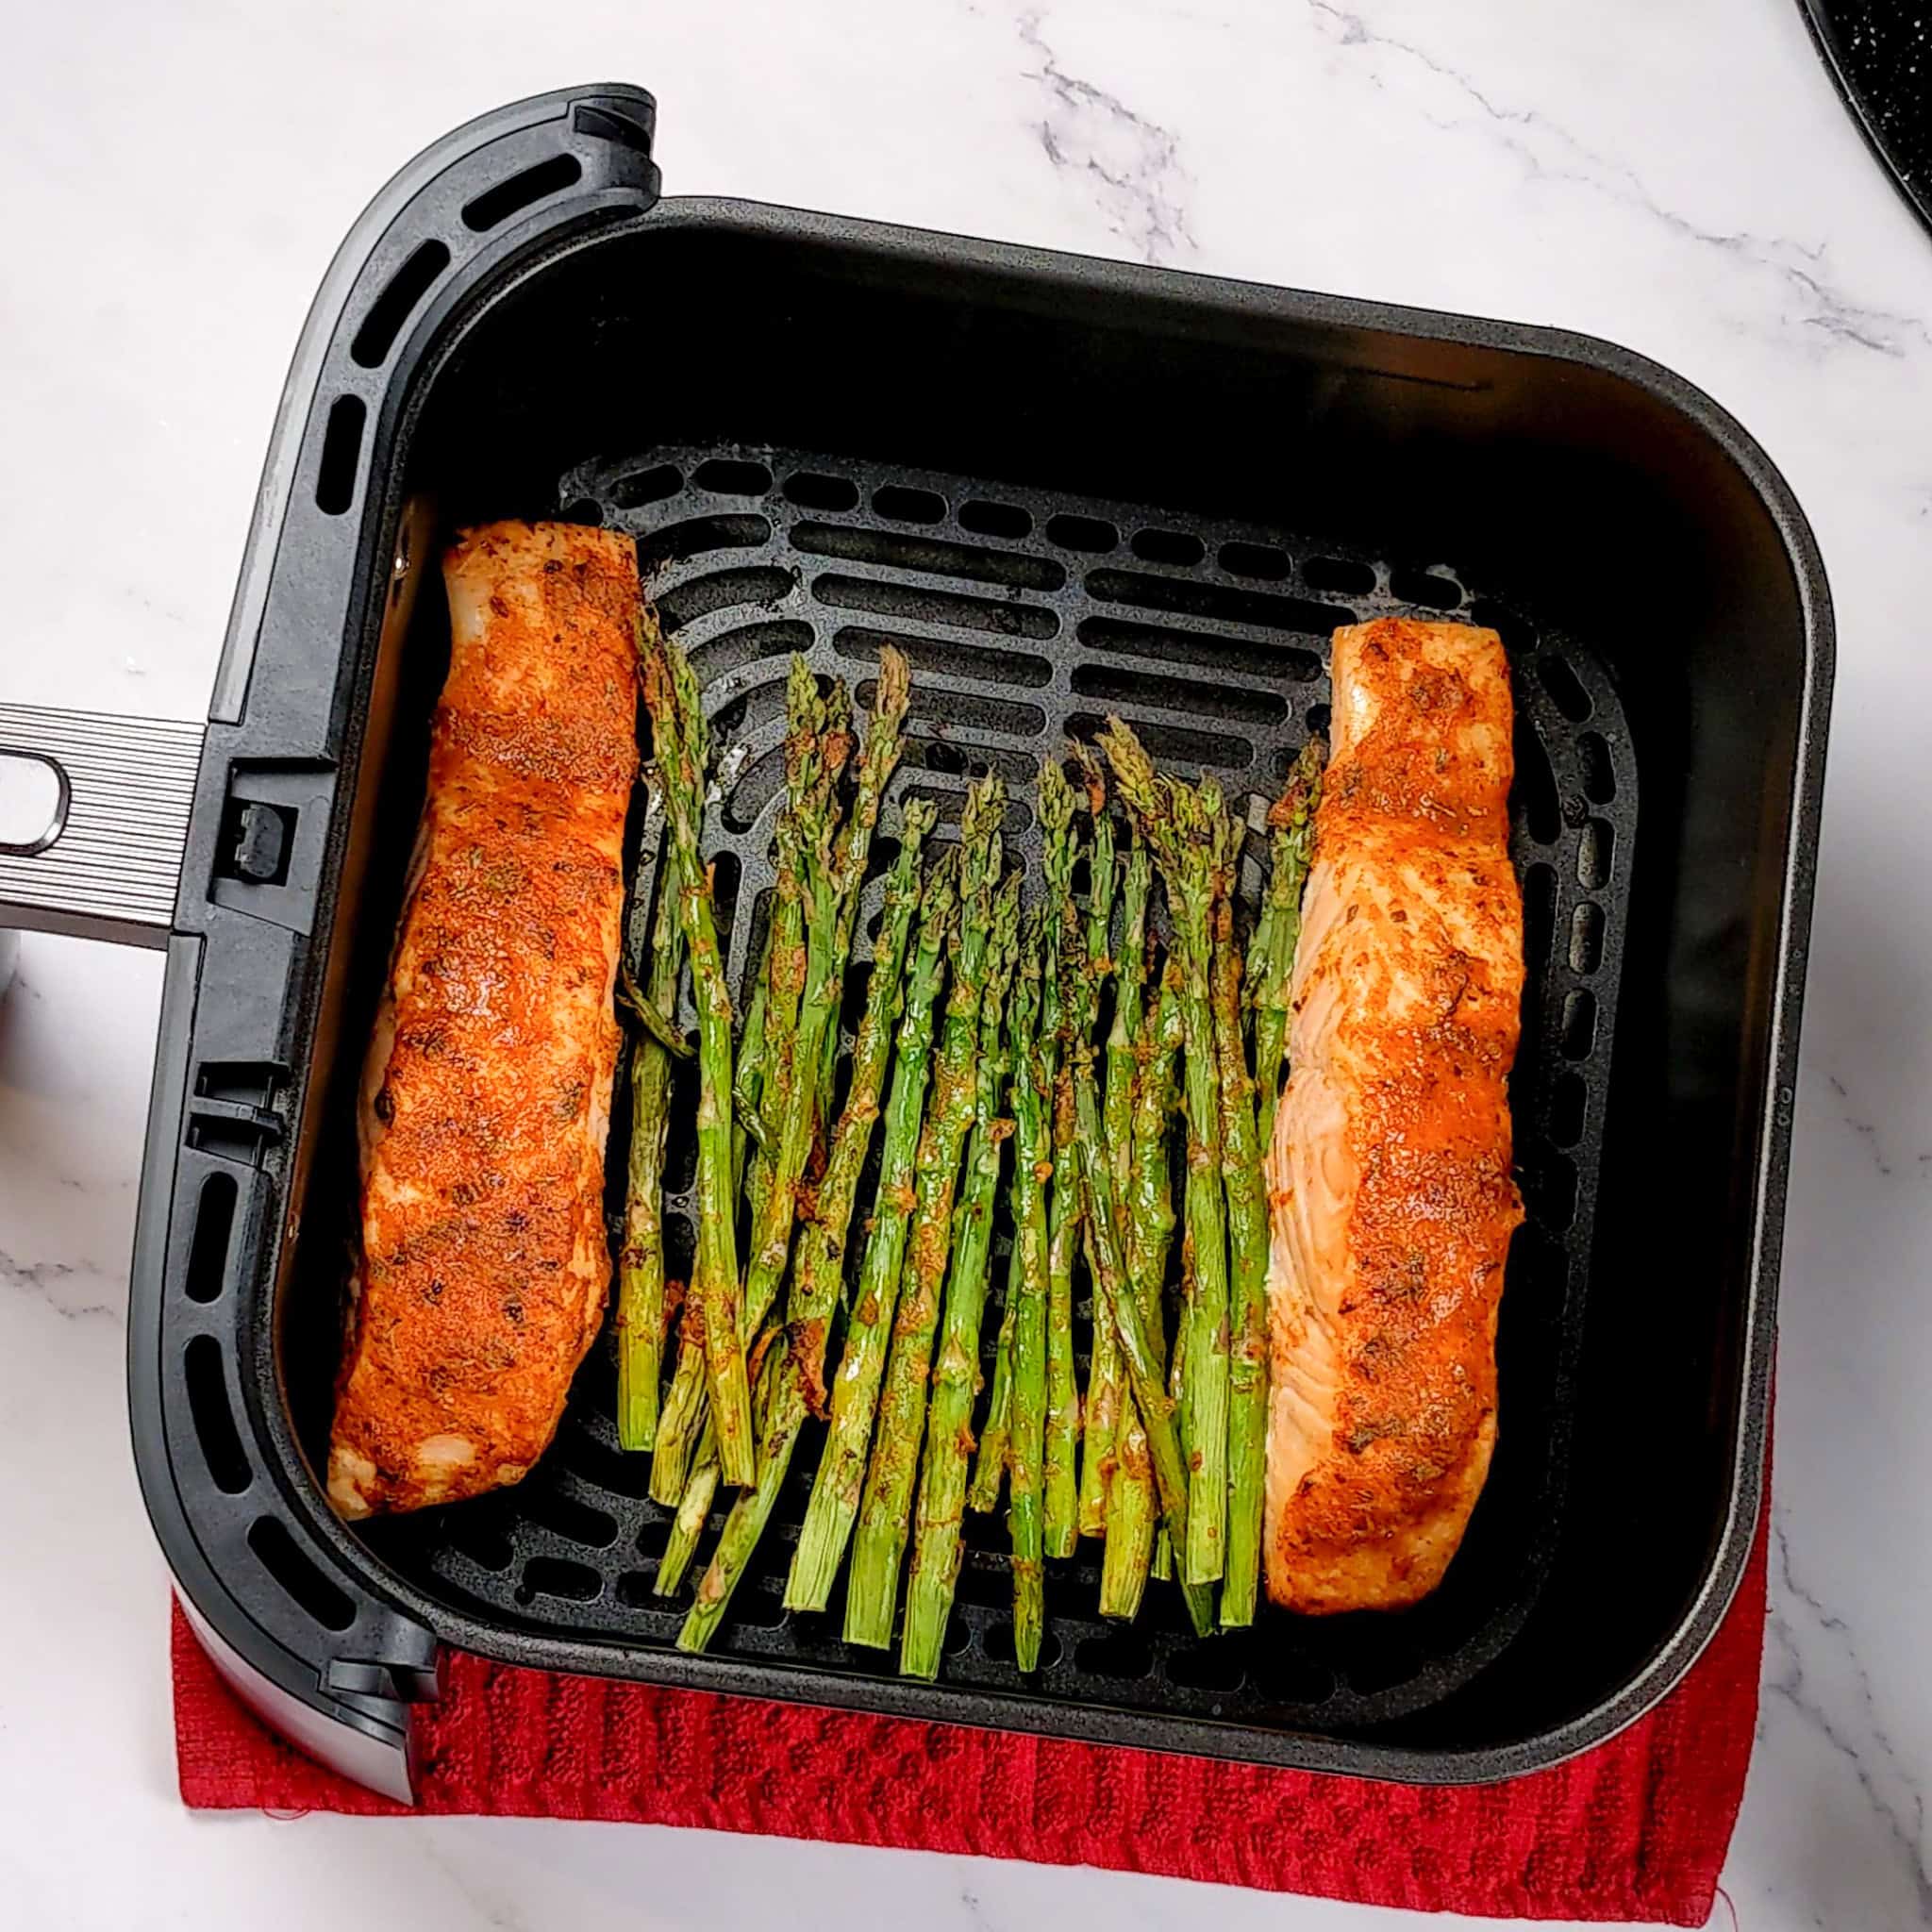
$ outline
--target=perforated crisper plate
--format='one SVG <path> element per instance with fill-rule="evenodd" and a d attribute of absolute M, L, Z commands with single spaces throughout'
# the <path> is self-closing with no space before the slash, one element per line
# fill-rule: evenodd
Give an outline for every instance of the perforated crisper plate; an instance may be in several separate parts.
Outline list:
<path fill-rule="evenodd" d="M 892 791 L 938 797 L 945 830 L 971 774 L 990 765 L 1009 784 L 1008 841 L 1038 872 L 1031 780 L 1041 756 L 1118 710 L 1164 763 L 1190 776 L 1206 768 L 1245 807 L 1274 794 L 1298 746 L 1326 721 L 1328 638 L 1335 625 L 1380 614 L 1460 615 L 1497 626 L 1509 647 L 1518 711 L 1511 849 L 1524 885 L 1528 961 L 1522 1049 L 1512 1086 L 1517 1158 L 1530 1219 L 1512 1252 L 1503 1309 L 1500 1447 L 1462 1552 L 1432 1600 L 1399 1617 L 1300 1620 L 1268 1613 L 1251 1632 L 1192 1640 L 1172 1585 L 1155 1584 L 1130 1629 L 1097 1617 L 1098 1544 L 1049 1569 L 1041 1668 L 1024 1679 L 1013 1665 L 1004 1518 L 968 1517 L 967 1549 L 941 1684 L 1049 1703 L 1128 1707 L 1275 1727 L 1358 1726 L 1417 1709 L 1459 1687 L 1510 1640 L 1535 1597 L 1561 1514 L 1566 1386 L 1582 1319 L 1634 831 L 1635 764 L 1616 693 L 1595 659 L 1435 564 L 1408 566 L 1267 528 L 764 447 L 669 448 L 573 470 L 559 490 L 565 512 L 633 532 L 664 623 L 693 656 L 722 741 L 743 748 L 710 830 L 735 986 L 741 983 L 770 883 L 787 654 L 852 680 L 862 702 L 880 641 L 899 643 L 915 673 L 908 754 Z M 468 1598 L 490 1619 L 654 1648 L 672 1644 L 704 1552 L 676 1600 L 651 1595 L 669 1513 L 645 1499 L 647 1459 L 618 1451 L 608 1336 L 581 1374 L 556 1446 L 521 1487 L 445 1513 L 401 1560 L 436 1592 Z M 811 1435 L 716 1650 L 841 1675 L 889 1674 L 896 1657 L 842 1643 L 842 1593 L 824 1616 L 788 1614 L 778 1598 L 820 1444 Z M 690 1257 L 691 1148 L 673 1146 L 668 1241 L 675 1274 Z M 630 934 L 638 950 L 649 909 L 651 855 L 643 856 Z M 856 1013 L 863 973 L 853 974 L 846 1013 Z"/>

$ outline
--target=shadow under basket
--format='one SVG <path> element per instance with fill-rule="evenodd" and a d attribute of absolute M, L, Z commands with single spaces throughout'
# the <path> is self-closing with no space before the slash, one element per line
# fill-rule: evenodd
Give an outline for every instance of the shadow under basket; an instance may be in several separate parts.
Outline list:
<path fill-rule="evenodd" d="M 521 1663 L 1406 1780 L 1487 1780 L 1550 1765 L 1629 1723 L 1676 1681 L 1723 1615 L 1751 1543 L 1763 1457 L 1779 1231 L 1833 635 L 1823 574 L 1805 521 L 1761 451 L 1708 400 L 1655 364 L 1587 340 L 730 203 L 658 198 L 648 96 L 602 88 L 543 97 L 473 125 L 398 179 L 344 250 L 305 340 L 215 698 L 170 963 L 136 1271 L 131 1371 L 138 1456 L 151 1511 L 205 1643 L 261 1710 L 314 1752 L 391 1791 L 408 1790 L 407 1703 L 434 1693 L 441 1644 Z M 1501 1440 L 1491 1481 L 1443 1587 L 1400 1616 L 1260 1620 L 1251 1631 L 1197 1641 L 1163 1584 L 1130 1628 L 1097 1618 L 1098 1545 L 1049 1572 L 1041 1668 L 1014 1667 L 1003 1519 L 973 1518 L 944 1666 L 931 1686 L 840 1640 L 840 1615 L 789 1615 L 778 1595 L 818 1450 L 808 1436 L 762 1550 L 708 1656 L 672 1647 L 688 1599 L 653 1593 L 667 1513 L 645 1498 L 648 1459 L 617 1449 L 609 1336 L 585 1363 L 556 1446 L 523 1485 L 475 1503 L 349 1531 L 318 1491 L 354 1178 L 353 1091 L 397 915 L 447 638 L 435 558 L 449 529 L 500 515 L 563 516 L 632 533 L 666 626 L 691 652 L 719 736 L 744 749 L 710 823 L 733 984 L 741 984 L 765 919 L 788 654 L 867 691 L 882 641 L 906 650 L 915 674 L 908 754 L 891 792 L 936 797 L 946 836 L 971 774 L 1007 778 L 1009 842 L 1037 859 L 1032 782 L 1040 757 L 1118 711 L 1171 768 L 1211 773 L 1250 811 L 1326 715 L 1332 628 L 1376 614 L 1452 615 L 1502 632 L 1519 709 L 1511 849 L 1524 887 L 1529 970 L 1512 1104 L 1527 1222 L 1512 1251 L 1501 1321 Z M 282 814 L 283 876 L 235 880 L 220 865 L 237 797 Z M 690 1161 L 673 1147 L 670 1242 L 690 1244 Z M 638 853 L 630 944 L 642 944 L 655 855 Z"/>

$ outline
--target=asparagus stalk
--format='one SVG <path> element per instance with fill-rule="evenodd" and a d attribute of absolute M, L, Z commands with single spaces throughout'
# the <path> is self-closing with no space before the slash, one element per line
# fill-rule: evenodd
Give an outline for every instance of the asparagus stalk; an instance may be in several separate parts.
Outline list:
<path fill-rule="evenodd" d="M 1233 896 L 1241 836 L 1239 822 L 1223 818 L 1213 918 L 1212 1002 L 1222 1127 L 1224 1185 L 1229 1241 L 1232 1343 L 1230 1354 L 1228 1437 L 1228 1531 L 1220 1609 L 1224 1627 L 1246 1626 L 1254 1620 L 1260 1565 L 1268 1407 L 1267 1377 L 1269 1226 L 1252 1080 L 1241 1028 L 1241 961 L 1234 933 Z"/>
<path fill-rule="evenodd" d="M 1117 1203 L 1125 1208 L 1133 1177 L 1136 1091 L 1147 1016 L 1146 989 L 1149 960 L 1148 914 L 1152 884 L 1152 861 L 1145 844 L 1137 836 L 1130 846 L 1122 877 L 1123 941 L 1116 970 L 1116 1007 L 1107 1043 L 1107 1076 L 1103 1119 L 1111 1158 Z"/>
<path fill-rule="evenodd" d="M 914 1203 L 914 1169 L 930 1067 L 933 1018 L 957 910 L 956 866 L 943 862 L 933 869 L 926 882 L 888 1108 L 877 1199 L 841 1361 L 831 1391 L 830 1426 L 788 1578 L 784 1602 L 791 1609 L 823 1609 L 828 1601 L 857 1513 Z"/>
<path fill-rule="evenodd" d="M 681 1650 L 702 1653 L 716 1633 L 773 1513 L 807 1417 L 823 1409 L 823 1381 L 827 1336 L 843 1277 L 849 1229 L 858 1186 L 877 1121 L 913 920 L 920 897 L 918 858 L 937 816 L 930 801 L 908 800 L 903 809 L 900 849 L 886 881 L 880 925 L 863 1014 L 856 1036 L 849 1092 L 834 1132 L 812 1218 L 801 1231 L 787 1314 L 786 1362 L 772 1381 L 764 1415 L 758 1484 L 735 1502 L 677 1641 Z"/>
<path fill-rule="evenodd" d="M 970 788 L 963 815 L 960 852 L 960 929 L 928 1107 L 915 1162 L 915 1205 L 891 1348 L 853 1548 L 844 1621 L 845 1641 L 874 1647 L 889 1646 L 910 1516 L 962 1155 L 974 1118 L 977 1085 L 975 1066 L 986 964 L 1018 923 L 1019 877 L 996 891 L 1003 862 L 1004 784 L 991 774 Z"/>
<path fill-rule="evenodd" d="M 1050 1192 L 1046 1285 L 1046 1406 L 1043 1457 L 1043 1533 L 1045 1555 L 1060 1558 L 1074 1555 L 1077 1533 L 1077 1459 L 1080 1414 L 1073 1334 L 1073 1262 L 1079 1236 L 1079 1195 L 1062 1175 L 1074 1131 L 1069 1050 L 1081 1024 L 1078 989 L 1085 983 L 1079 928 L 1071 895 L 1075 849 L 1074 791 L 1058 760 L 1043 759 L 1037 791 L 1043 838 L 1045 966 L 1041 1030 L 1051 1114 L 1055 1177 Z"/>
<path fill-rule="evenodd" d="M 1135 1123 L 1141 1065 L 1146 1026 L 1147 911 L 1151 890 L 1151 861 L 1144 844 L 1137 840 L 1128 855 L 1123 886 L 1124 935 L 1118 972 L 1115 1013 L 1108 1042 L 1103 1124 L 1112 1165 L 1117 1216 L 1124 1234 L 1123 1259 L 1129 1290 L 1138 1295 L 1151 1335 L 1160 1335 L 1159 1275 L 1156 1273 L 1150 1297 L 1141 1291 L 1141 1250 L 1147 1243 L 1137 1227 Z M 1137 1613 L 1149 1568 L 1158 1518 L 1146 1431 L 1124 1374 L 1121 1373 L 1115 1464 L 1107 1495 L 1100 1607 L 1103 1615 L 1129 1619 Z M 1154 1150 L 1164 1163 L 1166 1149 L 1164 1090 L 1157 1091 Z"/>
<path fill-rule="evenodd" d="M 1254 984 L 1255 1077 L 1259 1098 L 1258 1140 L 1264 1152 L 1272 1142 L 1280 1092 L 1292 993 L 1293 966 L 1301 922 L 1301 902 L 1313 850 L 1315 815 L 1320 800 L 1326 745 L 1320 737 L 1311 738 L 1297 758 L 1283 791 L 1268 815 L 1273 836 L 1273 867 L 1264 903 L 1264 920 L 1270 921 L 1270 941 Z"/>
<path fill-rule="evenodd" d="M 838 963 L 838 978 L 820 1059 L 816 1103 L 819 1122 L 830 1123 L 841 1034 L 836 1019 L 841 1008 L 844 974 L 849 965 L 873 841 L 888 784 L 904 752 L 903 725 L 909 707 L 909 669 L 904 655 L 893 645 L 880 646 L 866 747 L 861 758 L 854 798 L 841 831 L 834 873 L 839 896 L 832 953 Z"/>
<path fill-rule="evenodd" d="M 1129 1275 L 1156 1346 L 1164 1333 L 1162 1295 L 1174 1226 L 1168 1126 L 1175 1104 L 1174 1071 L 1182 1041 L 1178 968 L 1170 960 L 1163 970 L 1158 1002 L 1148 1014 L 1135 1102 L 1133 1197 L 1129 1221 Z M 1164 1581 L 1173 1575 L 1172 1543 L 1164 1524 L 1158 1530 L 1151 1574 Z M 1169 1360 L 1169 1391 L 1177 1402 L 1183 1354 L 1177 1340 Z"/>
<path fill-rule="evenodd" d="M 1190 1470 L 1189 1541 L 1180 1551 L 1184 1579 L 1195 1585 L 1218 1580 L 1224 1569 L 1227 1507 L 1227 1425 L 1229 1392 L 1229 1280 L 1221 1121 L 1209 984 L 1216 864 L 1224 810 L 1219 786 L 1208 777 L 1193 788 L 1158 774 L 1129 727 L 1115 718 L 1101 735 L 1119 785 L 1149 843 L 1167 887 L 1176 953 L 1181 963 L 1188 1138 L 1187 1232 L 1193 1257 L 1193 1293 L 1185 1310 L 1185 1377 L 1182 1420 Z"/>
<path fill-rule="evenodd" d="M 1029 918 L 1023 941 L 1012 1005 L 1012 1105 L 1015 1126 L 1013 1216 L 1015 1224 L 1014 1344 L 1009 1425 L 1010 1527 L 1016 1657 L 1022 1672 L 1036 1669 L 1043 1632 L 1043 1470 L 1047 1402 L 1047 1222 L 1045 1186 L 1053 1172 L 1049 1050 L 1042 1035 L 1044 921 Z"/>
<path fill-rule="evenodd" d="M 1014 1340 L 1017 1302 L 1017 1243 L 1008 1253 L 1001 1322 L 995 1343 L 993 1376 L 986 1419 L 981 1430 L 966 1506 L 984 1514 L 996 1507 L 1007 1471 L 1008 1456 Z"/>
<path fill-rule="evenodd" d="M 691 1472 L 681 1493 L 653 1585 L 654 1594 L 666 1597 L 676 1594 L 700 1541 L 718 1489 L 720 1474 L 714 1421 L 707 1409 L 693 1455 Z"/>
<path fill-rule="evenodd" d="M 1137 1616 L 1151 1569 L 1159 1514 L 1147 1432 L 1130 1390 L 1124 1388 L 1112 1481 L 1108 1491 L 1099 1606 L 1101 1615 L 1128 1622 Z"/>
<path fill-rule="evenodd" d="M 696 1121 L 698 1222 L 694 1301 L 701 1324 L 708 1396 L 716 1420 L 721 1469 L 725 1480 L 741 1485 L 757 1474 L 750 1390 L 740 1329 L 741 1310 L 732 1189 L 733 1055 L 731 1006 L 714 924 L 709 874 L 699 854 L 709 740 L 693 673 L 682 651 L 664 638 L 648 605 L 640 620 L 639 641 L 643 683 L 677 867 L 679 917 L 691 963 L 699 1024 L 699 1096 Z"/>
<path fill-rule="evenodd" d="M 997 1117 L 1008 1068 L 1003 1013 L 1018 948 L 1018 877 L 994 908 L 995 929 L 980 1018 L 974 1123 L 959 1206 L 956 1211 L 942 1337 L 936 1365 L 908 1587 L 908 1606 L 900 1657 L 901 1674 L 935 1678 L 959 1568 L 973 1407 L 979 1388 L 979 1346 L 987 1295 L 994 1203 L 1010 1121 Z"/>
<path fill-rule="evenodd" d="M 806 848 L 814 819 L 824 812 L 829 788 L 823 787 L 822 741 L 827 729 L 826 707 L 805 658 L 794 654 L 787 675 L 785 747 L 786 797 L 774 833 L 775 875 L 763 984 L 766 996 L 758 1063 L 759 1105 L 748 1114 L 758 1129 L 751 1189 L 756 1230 L 772 1189 L 776 1149 L 764 1103 L 789 1087 L 789 1074 L 807 969 L 805 931 Z"/>
<path fill-rule="evenodd" d="M 662 1193 L 672 1080 L 672 1056 L 649 1029 L 633 1045 L 630 1074 L 631 1131 L 617 1304 L 618 1432 L 622 1449 L 646 1452 L 654 1446 L 658 1423 L 662 1356 L 666 1326 Z M 676 866 L 666 842 L 659 867 L 658 903 L 653 922 L 649 971 L 638 1003 L 668 1029 L 674 1025 L 682 958 Z M 652 774 L 645 838 L 661 837 L 663 808 L 661 788 Z"/>
<path fill-rule="evenodd" d="M 1108 1499 L 1116 1457 L 1121 1398 L 1117 1343 L 1111 1311 L 1105 1307 L 1097 1277 L 1092 1287 L 1093 1306 L 1088 1389 L 1082 1407 L 1083 1434 L 1076 1526 L 1080 1535 L 1098 1538 L 1106 1534 Z M 1076 745 L 1074 754 L 1080 765 L 1093 825 L 1090 893 L 1086 924 L 1082 1051 L 1091 1048 L 1088 1037 L 1097 1025 L 1100 992 L 1114 971 L 1110 937 L 1116 877 L 1114 828 L 1106 809 L 1105 779 L 1097 758 L 1085 745 Z M 1116 1109 L 1124 1119 L 1130 1111 L 1130 1095 L 1124 1091 Z M 1117 1208 L 1123 1196 L 1117 1182 L 1112 1197 Z M 1114 1067 L 1110 1033 L 1108 1044 L 1109 1074 Z"/>
<path fill-rule="evenodd" d="M 781 1026 L 776 952 L 769 1019 L 764 1116 L 772 1145 L 761 1159 L 743 1297 L 746 1339 L 757 1332 L 774 1301 L 789 1261 L 802 1180 L 818 1120 L 822 1062 L 828 1031 L 835 1028 L 844 961 L 838 943 L 842 929 L 842 871 L 834 845 L 836 782 L 852 746 L 842 685 L 828 703 L 818 701 L 815 681 L 802 658 L 794 658 L 791 677 L 802 721 L 816 719 L 816 734 L 797 734 L 802 780 L 794 788 L 791 838 L 804 925 L 802 958 L 784 971 L 787 1002 L 795 977 L 797 991 L 791 1026 Z M 879 789 L 897 762 L 903 708 L 896 713 L 881 710 L 873 720 L 861 788 L 873 777 Z M 869 809 L 875 822 L 878 802 L 874 790 Z"/>
<path fill-rule="evenodd" d="M 737 1057 L 734 1102 L 733 1199 L 742 1196 L 748 1157 L 754 1142 L 753 1123 L 758 1135 L 762 1135 L 761 1120 L 765 1024 L 769 992 L 769 968 L 773 951 L 772 933 L 769 929 L 740 1039 Z"/>
<path fill-rule="evenodd" d="M 788 1082 L 806 971 L 805 906 L 808 869 L 819 824 L 831 808 L 830 775 L 840 750 L 831 741 L 828 708 L 804 659 L 794 657 L 788 678 L 785 760 L 787 791 L 776 831 L 776 881 L 762 972 L 752 998 L 740 1048 L 733 1108 L 732 1211 L 735 1215 L 751 1144 L 756 1146 L 747 1190 L 754 1235 L 762 1224 L 774 1175 L 775 1141 L 763 1124 L 766 1103 Z M 651 1477 L 651 1495 L 666 1505 L 678 1502 L 703 1460 L 692 1458 L 692 1446 L 707 1414 L 702 1324 L 687 1324 L 666 1400 Z M 758 1313 L 740 1302 L 744 1341 L 756 1331 Z"/>
<path fill-rule="evenodd" d="M 1170 1398 L 1163 1385 L 1158 1350 L 1126 1274 L 1112 1196 L 1112 1173 L 1102 1141 L 1100 1104 L 1091 1050 L 1075 1063 L 1074 1074 L 1076 1129 L 1072 1152 L 1075 1177 L 1085 1201 L 1097 1288 L 1113 1312 L 1124 1369 L 1146 1433 L 1156 1483 L 1174 1547 L 1184 1552 L 1189 1546 L 1193 1489 Z M 1212 1624 L 1212 1592 L 1208 1584 L 1188 1578 L 1183 1573 L 1184 1599 L 1196 1633 L 1205 1635 Z"/>

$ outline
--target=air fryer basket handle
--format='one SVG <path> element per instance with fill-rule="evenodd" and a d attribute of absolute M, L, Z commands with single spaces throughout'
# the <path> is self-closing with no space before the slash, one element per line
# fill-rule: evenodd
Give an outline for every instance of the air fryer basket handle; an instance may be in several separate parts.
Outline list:
<path fill-rule="evenodd" d="M 204 728 L 200 723 L 137 719 L 0 703 L 0 757 L 36 761 L 51 775 L 54 805 L 46 826 L 33 828 L 24 842 L 0 841 L 0 927 L 52 931 L 157 947 L 165 945 L 171 928 Z"/>
<path fill-rule="evenodd" d="M 335 751 L 316 742 L 341 664 L 341 624 L 377 497 L 397 401 L 440 323 L 512 258 L 583 224 L 648 208 L 658 199 L 654 99 L 637 87 L 612 84 L 555 91 L 484 114 L 425 150 L 384 186 L 343 242 L 312 306 L 285 385 L 215 684 L 210 718 L 218 724 L 246 724 L 253 671 L 278 603 L 270 595 L 285 546 L 284 584 L 306 582 L 311 609 L 288 611 L 304 662 L 292 678 L 280 667 L 263 701 L 308 741 L 289 754 L 309 763 Z M 51 835 L 0 847 L 0 924 L 157 947 L 167 945 L 192 819 L 197 862 L 213 858 L 208 879 L 282 884 L 289 867 L 290 801 L 237 796 L 227 757 L 213 756 L 197 784 L 204 726 L 0 704 L 0 752 L 41 759 L 54 769 L 59 802 Z"/>
<path fill-rule="evenodd" d="M 347 940 L 336 917 L 347 857 L 369 846 L 375 774 L 358 774 L 371 681 L 404 654 L 414 591 L 435 549 L 433 508 L 398 491 L 398 439 L 415 381 L 475 305 L 546 251 L 588 227 L 646 211 L 658 198 L 652 97 L 621 84 L 558 91 L 485 115 L 426 150 L 385 186 L 341 247 L 311 309 L 283 392 L 206 727 L 194 726 L 185 846 L 172 917 L 148 929 L 169 950 L 130 1290 L 129 1406 L 144 1500 L 193 1630 L 229 1684 L 283 1735 L 348 1775 L 399 1798 L 411 1794 L 408 1707 L 438 1692 L 438 1637 L 386 1594 L 379 1567 L 328 1509 L 294 1434 L 282 1384 L 276 1286 L 305 1207 L 303 1177 L 321 1127 L 325 1066 L 359 1044 L 320 1037 L 328 987 Z"/>

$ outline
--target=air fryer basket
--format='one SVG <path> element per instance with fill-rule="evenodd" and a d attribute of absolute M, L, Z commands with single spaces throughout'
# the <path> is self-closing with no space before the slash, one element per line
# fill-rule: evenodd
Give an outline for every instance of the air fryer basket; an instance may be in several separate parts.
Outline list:
<path fill-rule="evenodd" d="M 1487 1779 L 1547 1765 L 1629 1722 L 1680 1676 L 1727 1605 L 1757 1521 L 1799 997 L 1831 659 L 1829 604 L 1810 535 L 1777 475 L 1734 422 L 1669 373 L 1593 341 L 726 203 L 658 200 L 648 96 L 612 87 L 544 97 L 473 125 L 405 173 L 344 248 L 297 357 L 201 762 L 175 919 L 135 1268 L 130 1368 L 138 1457 L 152 1515 L 205 1641 L 248 1695 L 308 1747 L 391 1791 L 408 1789 L 407 1703 L 434 1693 L 441 1643 L 541 1665 L 1415 1780 Z M 1008 832 L 1031 854 L 1030 774 L 1040 754 L 1119 709 L 1178 768 L 1212 770 L 1238 798 L 1266 797 L 1324 708 L 1332 625 L 1382 611 L 1459 612 L 1504 632 L 1520 708 L 1512 846 L 1526 886 L 1531 972 L 1513 1101 L 1529 1223 L 1512 1254 L 1503 1311 L 1501 1449 L 1464 1549 L 1436 1598 L 1400 1618 L 1267 1619 L 1243 1636 L 1195 1642 L 1161 1588 L 1129 1631 L 1098 1622 L 1091 1556 L 1051 1574 L 1043 1668 L 1013 1668 L 1000 1535 L 975 1523 L 941 1681 L 914 1685 L 775 1596 L 811 1454 L 724 1636 L 699 1659 L 671 1648 L 680 1611 L 650 1593 L 665 1523 L 615 1442 L 608 1351 L 586 1363 L 557 1446 L 523 1486 L 482 1502 L 351 1533 L 328 1513 L 315 1480 L 354 1174 L 348 1104 L 399 900 L 446 632 L 434 562 L 440 534 L 468 519 L 509 514 L 591 517 L 632 532 L 724 733 L 749 747 L 712 829 L 738 973 L 763 915 L 784 655 L 862 683 L 884 638 L 914 660 L 914 752 L 895 785 L 953 802 L 982 763 L 1012 787 Z M 640 853 L 634 938 L 654 884 Z"/>

